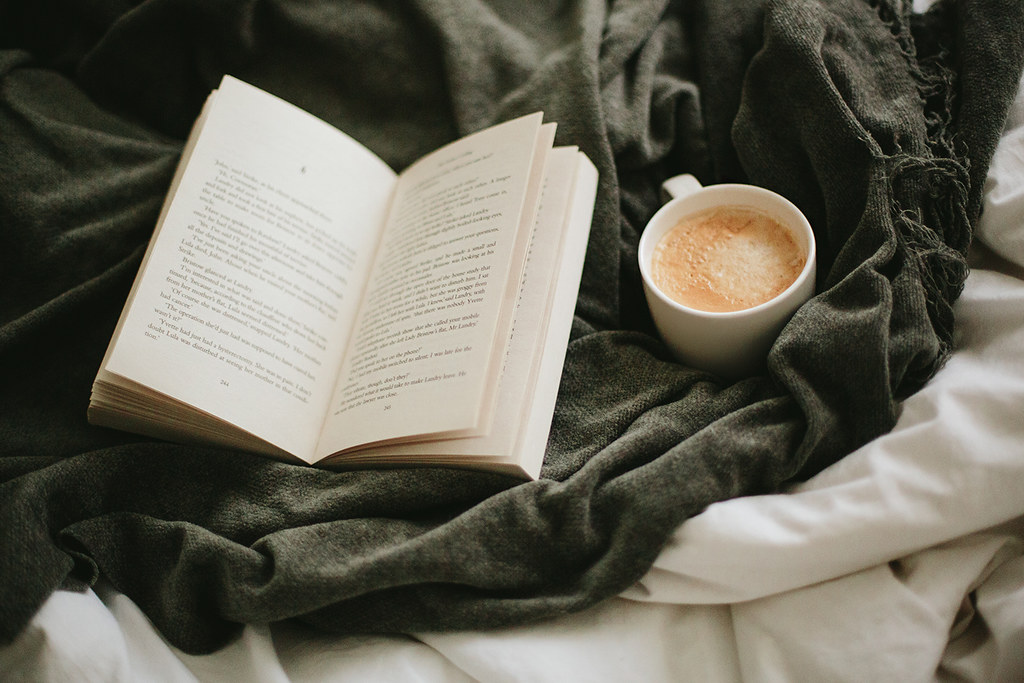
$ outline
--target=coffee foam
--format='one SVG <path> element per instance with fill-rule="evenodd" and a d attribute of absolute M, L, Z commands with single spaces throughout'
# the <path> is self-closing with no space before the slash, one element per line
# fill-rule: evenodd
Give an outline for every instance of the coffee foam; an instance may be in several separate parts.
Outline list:
<path fill-rule="evenodd" d="M 788 229 L 769 215 L 748 207 L 727 206 L 714 208 L 685 218 L 663 236 L 655 247 L 651 264 L 651 272 L 655 285 L 671 299 L 688 307 L 711 312 L 731 312 L 753 307 L 770 300 L 784 291 L 796 280 L 805 265 L 805 256 Z"/>

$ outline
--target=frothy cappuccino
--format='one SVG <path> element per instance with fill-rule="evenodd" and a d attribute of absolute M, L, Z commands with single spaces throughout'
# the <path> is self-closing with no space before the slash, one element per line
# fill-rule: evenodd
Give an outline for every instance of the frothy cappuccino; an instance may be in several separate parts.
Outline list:
<path fill-rule="evenodd" d="M 651 263 L 651 274 L 656 286 L 671 299 L 690 308 L 711 312 L 730 312 L 750 308 L 770 300 L 784 291 L 797 279 L 805 264 L 805 255 L 788 229 L 768 215 L 754 209 L 736 206 L 722 206 L 686 217 L 664 235 L 655 247 Z"/>

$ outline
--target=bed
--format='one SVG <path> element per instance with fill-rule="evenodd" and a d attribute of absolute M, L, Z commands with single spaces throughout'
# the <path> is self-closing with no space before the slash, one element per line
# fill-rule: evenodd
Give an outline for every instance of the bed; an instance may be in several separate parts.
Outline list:
<path fill-rule="evenodd" d="M 1019 3 L 916 4 L 850 2 L 564 4 L 513 9 L 500 3 L 424 3 L 386 11 L 387 4 L 145 2 L 136 7 L 47 5 L 0 9 L 0 149 L 2 246 L 0 572 L 0 671 L 11 680 L 564 681 L 1023 680 L 1024 668 L 1024 24 Z M 602 170 L 602 187 L 543 481 L 525 484 L 473 473 L 440 471 L 328 473 L 233 453 L 166 444 L 87 426 L 88 390 L 197 106 L 223 72 L 234 71 L 326 117 L 399 166 L 445 140 L 517 111 L 544 108 Z M 819 296 L 783 334 L 765 378 L 724 385 L 668 360 L 644 315 L 634 266 L 637 232 L 656 207 L 659 181 L 684 170 L 710 181 L 740 178 L 775 186 L 828 228 Z M 859 135 L 833 140 L 822 127 L 795 142 L 766 139 L 791 119 L 755 124 L 788 81 L 768 60 L 814 34 L 830 71 L 832 89 L 821 90 L 802 72 L 785 105 L 820 116 L 824 91 L 860 118 Z M 879 180 L 904 200 L 900 211 L 872 212 L 873 166 L 845 167 L 873 139 L 891 159 L 922 161 L 938 180 L 920 193 L 901 196 L 889 173 Z M 893 285 L 870 287 L 844 299 L 867 263 Z M 886 302 L 886 335 L 866 335 L 863 319 Z M 920 262 L 872 261 L 891 243 L 898 254 L 908 243 Z M 905 83 L 887 75 L 909 53 L 921 59 Z M 878 222 L 898 226 L 904 241 L 863 237 Z M 789 394 L 803 396 L 799 440 L 792 436 Z M 849 198 L 860 198 L 858 225 L 845 225 Z M 820 181 L 823 191 L 791 184 L 801 171 Z M 914 251 L 922 227 L 940 239 Z M 942 61 L 965 81 L 938 78 Z M 827 414 L 812 411 L 811 394 L 832 407 Z"/>

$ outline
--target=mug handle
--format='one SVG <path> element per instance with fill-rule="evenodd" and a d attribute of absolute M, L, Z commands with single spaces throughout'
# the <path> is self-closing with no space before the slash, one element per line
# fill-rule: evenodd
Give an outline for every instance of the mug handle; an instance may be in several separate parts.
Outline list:
<path fill-rule="evenodd" d="M 702 188 L 701 184 L 692 174 L 681 174 L 670 178 L 664 181 L 661 186 L 661 198 L 663 203 L 668 202 L 670 200 L 688 195 Z"/>

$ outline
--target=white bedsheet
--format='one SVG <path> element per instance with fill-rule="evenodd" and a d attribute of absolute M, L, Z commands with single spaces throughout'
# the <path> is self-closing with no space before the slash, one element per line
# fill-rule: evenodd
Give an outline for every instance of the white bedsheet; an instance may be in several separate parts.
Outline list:
<path fill-rule="evenodd" d="M 683 524 L 647 576 L 624 594 L 586 611 L 535 625 L 489 632 L 336 638 L 291 625 L 248 626 L 240 640 L 212 656 L 193 657 L 169 647 L 130 600 L 105 586 L 82 594 L 59 592 L 52 596 L 17 642 L 0 650 L 0 671 L 5 680 L 60 681 L 553 681 L 1024 681 L 1024 97 L 1019 96 L 990 173 L 979 239 L 993 250 L 970 275 L 957 309 L 956 352 L 931 383 L 905 403 L 896 428 L 790 492 L 720 502 Z"/>

